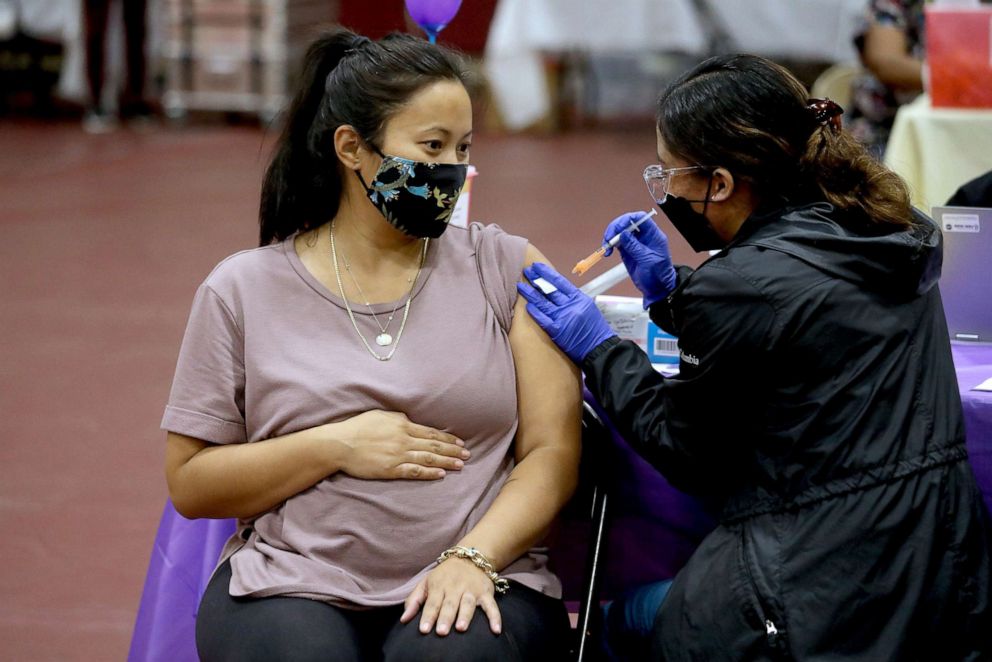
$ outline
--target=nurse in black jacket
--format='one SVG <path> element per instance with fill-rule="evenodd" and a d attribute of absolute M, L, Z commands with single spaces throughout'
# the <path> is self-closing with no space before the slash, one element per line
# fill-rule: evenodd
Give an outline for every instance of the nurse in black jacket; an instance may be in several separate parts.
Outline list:
<path fill-rule="evenodd" d="M 703 542 L 660 603 L 642 659 L 992 660 L 990 524 L 967 459 L 962 412 L 937 282 L 941 265 L 940 229 L 910 206 L 904 183 L 872 159 L 840 126 L 840 108 L 828 100 L 808 100 L 803 86 L 780 66 L 753 56 L 722 56 L 704 62 L 672 84 L 659 100 L 657 142 L 660 164 L 646 168 L 645 178 L 661 209 L 697 251 L 721 249 L 696 270 L 672 267 L 665 235 L 650 221 L 622 237 L 618 248 L 654 322 L 680 338 L 680 374 L 671 380 L 657 374 L 637 345 L 617 338 L 589 298 L 544 264 L 525 272 L 530 281 L 542 276 L 559 289 L 548 294 L 521 283 L 530 313 L 585 373 L 587 386 L 631 445 L 678 488 L 722 502 L 720 524 Z M 618 217 L 605 231 L 608 240 L 641 215 Z"/>

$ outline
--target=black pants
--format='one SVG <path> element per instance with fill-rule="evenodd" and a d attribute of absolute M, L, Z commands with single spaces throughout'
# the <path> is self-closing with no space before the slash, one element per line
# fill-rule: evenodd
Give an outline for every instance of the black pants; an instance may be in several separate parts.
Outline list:
<path fill-rule="evenodd" d="M 210 582 L 200 605 L 196 626 L 197 649 L 202 661 L 270 661 L 291 662 L 312 660 L 410 662 L 441 660 L 478 662 L 551 661 L 565 659 L 569 638 L 569 625 L 564 603 L 514 582 L 506 594 L 496 596 L 504 625 L 499 636 L 491 634 L 487 617 L 479 609 L 465 633 L 453 631 L 446 637 L 418 632 L 419 616 L 406 625 L 399 622 L 402 606 L 364 610 L 348 610 L 305 598 L 277 597 L 255 599 L 230 597 L 228 590 L 232 570 L 228 561 L 218 569 Z"/>
<path fill-rule="evenodd" d="M 123 0 L 123 20 L 125 31 L 125 51 L 127 70 L 126 85 L 121 100 L 122 114 L 126 115 L 132 107 L 142 102 L 145 73 L 146 0 Z M 87 77 L 93 106 L 99 106 L 103 89 L 106 40 L 111 0 L 85 0 L 85 20 Z"/>

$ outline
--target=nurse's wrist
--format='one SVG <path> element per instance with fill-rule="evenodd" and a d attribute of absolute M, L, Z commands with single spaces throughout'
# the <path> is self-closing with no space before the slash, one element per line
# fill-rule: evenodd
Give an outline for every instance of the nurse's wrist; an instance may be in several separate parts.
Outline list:
<path fill-rule="evenodd" d="M 644 310 L 648 310 L 652 306 L 664 300 L 676 289 L 678 282 L 678 274 L 674 267 L 669 265 L 665 273 L 658 276 L 654 287 L 649 291 L 642 291 L 643 306 Z"/>
<path fill-rule="evenodd" d="M 655 294 L 650 296 L 643 296 L 642 301 L 643 309 L 647 311 L 656 305 L 665 301 L 671 292 Z"/>
<path fill-rule="evenodd" d="M 586 354 L 580 364 L 583 369 L 591 364 L 599 357 L 610 350 L 613 347 L 620 343 L 621 339 L 614 334 L 601 342 Z"/>
<path fill-rule="evenodd" d="M 604 342 L 610 339 L 616 337 L 616 333 L 610 325 L 606 322 L 605 318 L 600 317 L 597 324 L 592 328 L 588 328 L 579 341 L 573 344 L 571 347 L 565 348 L 565 352 L 574 363 L 581 366 L 587 356 Z"/>

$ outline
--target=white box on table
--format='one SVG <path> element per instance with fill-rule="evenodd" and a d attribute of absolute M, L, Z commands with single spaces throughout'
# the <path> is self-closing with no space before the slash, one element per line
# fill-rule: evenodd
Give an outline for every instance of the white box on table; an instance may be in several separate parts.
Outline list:
<path fill-rule="evenodd" d="M 651 321 L 648 312 L 643 309 L 642 299 L 634 297 L 607 295 L 597 295 L 595 299 L 597 307 L 620 338 L 632 341 L 644 350 L 653 364 L 661 365 L 668 369 L 677 367 L 679 363 L 679 351 L 677 338 L 665 332 Z"/>

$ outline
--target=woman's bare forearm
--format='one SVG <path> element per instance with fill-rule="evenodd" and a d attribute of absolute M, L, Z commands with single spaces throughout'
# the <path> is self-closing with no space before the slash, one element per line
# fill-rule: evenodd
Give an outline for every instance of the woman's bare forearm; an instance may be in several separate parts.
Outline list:
<path fill-rule="evenodd" d="M 463 441 L 443 431 L 417 424 L 401 413 L 371 410 L 340 421 L 257 442 L 219 446 L 191 437 L 170 433 L 167 447 L 166 470 L 170 493 L 177 510 L 188 517 L 229 517 L 250 518 L 266 511 L 339 471 L 359 479 L 382 480 L 440 480 L 450 471 L 459 471 L 470 456 Z"/>
<path fill-rule="evenodd" d="M 166 470 L 170 496 L 177 510 L 186 517 L 229 518 L 250 518 L 267 511 L 339 470 L 345 447 L 334 440 L 333 424 L 309 429 L 262 441 L 247 444 L 215 445 L 190 437 L 169 433 L 167 447 Z"/>
<path fill-rule="evenodd" d="M 576 448 L 562 445 L 550 445 L 532 451 L 513 471 L 495 501 L 482 519 L 458 544 L 479 549 L 489 558 L 497 569 L 501 569 L 522 555 L 543 537 L 559 512 L 574 492 L 577 481 L 578 456 Z"/>
<path fill-rule="evenodd" d="M 922 89 L 922 61 L 908 56 L 892 56 L 890 57 L 879 57 L 874 62 L 873 70 L 880 81 L 891 88 L 910 91 Z"/>

